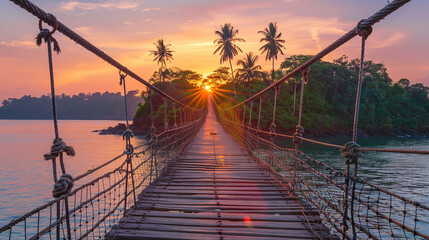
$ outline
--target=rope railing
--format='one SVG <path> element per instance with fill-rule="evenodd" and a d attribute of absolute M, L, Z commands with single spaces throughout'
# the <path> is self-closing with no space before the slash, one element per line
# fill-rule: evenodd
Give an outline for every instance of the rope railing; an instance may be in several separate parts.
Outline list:
<path fill-rule="evenodd" d="M 160 176 L 164 168 L 174 162 L 198 131 L 204 121 L 203 117 L 180 127 L 171 129 L 157 136 L 157 140 L 145 145 L 137 146 L 132 156 L 135 186 L 132 187 L 131 179 L 127 180 L 126 173 L 127 159 L 123 159 L 125 153 L 120 155 L 77 177 L 80 180 L 113 163 L 122 160 L 119 166 L 76 188 L 69 193 L 53 200 L 13 220 L 8 224 L 0 228 L 0 239 L 43 239 L 47 238 L 54 239 L 66 239 L 69 235 L 64 231 L 66 218 L 64 208 L 61 209 L 61 216 L 57 219 L 52 214 L 54 206 L 59 202 L 63 203 L 65 198 L 70 199 L 69 209 L 71 234 L 71 239 L 102 239 L 119 220 L 128 208 L 123 208 L 126 201 L 130 207 L 134 204 L 133 193 L 139 193 L 154 180 Z M 54 230 L 60 225 L 60 235 Z M 129 184 L 127 193 L 125 189 L 125 184 Z"/>
<path fill-rule="evenodd" d="M 311 158 L 301 151 L 295 153 L 295 149 L 281 147 L 270 141 L 270 132 L 262 131 L 222 117 L 219 107 L 217 110 L 218 119 L 225 130 L 239 142 L 243 144 L 261 165 L 287 186 L 306 210 L 305 213 L 309 218 L 314 217 L 314 212 L 321 216 L 324 224 L 332 234 L 341 236 L 344 232 L 344 239 L 365 239 L 369 237 L 375 239 L 429 239 L 429 206 L 409 199 L 377 186 L 358 177 L 349 176 L 349 185 L 355 184 L 355 195 L 354 199 L 351 192 L 347 192 L 347 208 L 344 205 L 344 196 L 346 188 L 345 182 L 347 174 L 334 168 L 318 160 Z M 345 230 L 343 220 L 346 209 L 348 209 L 347 230 Z M 287 135 L 281 139 L 291 141 L 291 136 Z M 353 202 L 355 211 L 350 211 L 350 207 Z M 351 226 L 355 226 L 355 234 L 354 234 Z M 334 145 L 335 149 L 341 146 Z M 275 136 L 280 137 L 282 133 Z M 269 168 L 264 167 L 269 164 Z"/>
<path fill-rule="evenodd" d="M 364 70 L 365 41 L 372 32 L 371 26 L 409 1 L 395 0 L 369 18 L 360 21 L 357 26 L 323 50 L 296 68 L 276 82 L 245 100 L 230 107 L 223 108 L 216 104 L 216 112 L 219 121 L 227 132 L 246 147 L 251 155 L 265 166 L 269 165 L 267 171 L 273 174 L 283 181 L 294 194 L 310 212 L 317 210 L 319 215 L 331 232 L 345 239 L 371 238 L 376 239 L 429 239 L 429 207 L 372 184 L 358 177 L 358 159 L 362 152 L 382 152 L 412 154 L 429 154 L 427 150 L 375 148 L 360 147 L 357 143 L 357 134 L 360 100 Z M 304 129 L 302 125 L 304 87 L 308 80 L 309 69 L 312 64 L 348 41 L 358 35 L 362 38 L 360 65 L 353 126 L 353 140 L 343 146 L 303 137 Z M 296 130 L 293 136 L 275 132 L 276 121 L 275 116 L 277 105 L 277 94 L 282 83 L 297 73 L 302 73 L 301 93 L 299 105 L 299 115 Z M 299 146 L 304 142 L 308 142 L 341 150 L 346 167 L 344 172 L 335 169 L 322 162 L 309 157 L 299 150 Z M 260 126 L 263 95 L 269 90 L 274 91 L 272 111 L 272 123 L 268 130 L 263 130 Z M 257 126 L 253 129 L 251 117 L 252 107 L 248 113 L 241 111 L 247 104 L 259 99 Z M 281 148 L 275 144 L 275 138 L 289 140 L 296 147 L 293 149 Z M 246 115 L 249 115 L 249 124 L 244 124 Z"/>

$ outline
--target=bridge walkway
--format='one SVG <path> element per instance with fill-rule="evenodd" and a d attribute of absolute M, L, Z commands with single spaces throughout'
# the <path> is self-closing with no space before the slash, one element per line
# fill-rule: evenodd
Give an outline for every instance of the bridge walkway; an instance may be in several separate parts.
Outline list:
<path fill-rule="evenodd" d="M 316 239 L 315 235 L 311 230 L 320 230 L 319 224 L 311 222 L 312 216 L 307 219 L 303 216 L 302 208 L 293 198 L 289 192 L 258 165 L 222 128 L 216 119 L 213 107 L 210 105 L 206 121 L 199 132 L 176 163 L 168 169 L 166 173 L 140 194 L 137 205 L 129 210 L 121 220 L 117 228 L 109 234 L 113 239 L 142 239 L 146 238 L 155 239 Z"/>

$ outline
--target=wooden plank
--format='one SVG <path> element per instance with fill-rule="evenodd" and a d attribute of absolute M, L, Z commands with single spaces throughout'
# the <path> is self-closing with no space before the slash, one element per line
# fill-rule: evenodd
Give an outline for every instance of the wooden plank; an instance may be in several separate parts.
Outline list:
<path fill-rule="evenodd" d="M 208 195 L 213 194 L 227 195 L 240 196 L 238 195 L 249 196 L 259 195 L 270 196 L 275 196 L 285 194 L 289 195 L 289 194 L 286 190 L 270 191 L 264 191 L 264 192 L 256 190 L 252 191 L 244 191 L 228 190 L 218 189 L 216 194 L 215 192 L 214 194 L 214 188 L 209 190 L 205 190 L 185 189 L 166 189 L 154 188 L 147 191 L 150 193 L 155 193 L 176 194 L 181 194 L 185 195 L 194 194 L 204 194 Z"/>
<path fill-rule="evenodd" d="M 182 205 L 178 205 L 175 207 L 172 205 L 166 205 L 154 204 L 152 205 L 140 205 L 135 208 L 139 210 L 170 211 L 178 211 L 194 213 L 197 212 L 204 212 L 211 211 L 223 213 L 241 213 L 246 214 L 250 212 L 254 213 L 265 214 L 271 215 L 269 214 L 290 215 L 302 215 L 302 209 L 298 205 L 294 208 L 282 209 L 251 209 L 247 208 L 237 209 L 233 207 L 230 208 L 226 207 L 216 209 L 215 207 L 202 207 L 192 206 L 186 207 Z M 307 212 L 307 215 L 313 215 L 317 213 L 313 213 Z"/>
<path fill-rule="evenodd" d="M 244 187 L 242 186 L 238 188 L 234 186 L 225 186 L 220 189 L 220 190 L 225 191 L 232 191 L 236 192 L 245 191 L 243 192 L 250 191 L 258 191 L 256 192 L 263 191 L 288 191 L 283 188 L 284 187 L 278 186 L 272 186 L 268 185 L 270 186 L 246 186 Z M 161 186 L 155 185 L 157 186 L 153 186 L 149 189 L 156 190 L 156 189 L 175 190 L 179 191 L 184 190 L 192 190 L 196 191 L 201 190 L 205 190 L 209 191 L 214 189 L 214 186 L 195 186 L 191 187 L 187 186 Z"/>
<path fill-rule="evenodd" d="M 143 230 L 134 231 L 118 229 L 111 233 L 107 237 L 107 239 L 116 239 L 114 240 L 120 239 L 127 240 L 150 239 L 172 239 L 176 240 L 179 239 L 202 240 L 219 240 L 221 236 L 223 240 L 249 240 L 256 239 L 254 240 L 263 239 L 268 239 L 265 237 L 261 237 L 255 236 L 251 237 L 247 236 L 223 236 L 219 234 L 191 233 L 187 233 L 175 232 Z M 288 238 L 269 238 L 272 240 L 283 240 Z M 298 238 L 289 238 L 290 240 L 296 239 Z"/>
<path fill-rule="evenodd" d="M 231 195 L 227 195 L 213 194 L 209 195 L 205 194 L 191 194 L 187 195 L 181 194 L 174 194 L 158 193 L 160 194 L 154 193 L 147 193 L 142 196 L 143 197 L 147 199 L 155 199 L 159 198 L 164 199 L 183 199 L 187 200 L 196 199 L 200 200 L 201 199 L 215 199 L 215 198 L 223 200 L 251 201 L 282 200 L 289 200 L 293 198 L 289 195 L 276 195 L 272 196 L 264 195 L 254 195 L 250 196 L 236 195 L 238 196 Z"/>
<path fill-rule="evenodd" d="M 122 226 L 121 231 L 126 229 L 131 230 L 135 233 L 141 230 L 145 230 L 165 232 L 195 233 L 200 233 L 218 235 L 219 232 L 221 232 L 223 236 L 233 235 L 238 236 L 246 236 L 251 237 L 256 236 L 268 238 L 276 237 L 279 238 L 286 238 L 309 239 L 314 239 L 314 234 L 308 229 L 304 230 L 282 229 L 273 229 L 255 228 L 247 227 L 243 228 L 225 227 L 221 225 L 217 226 L 215 225 L 211 227 L 199 226 L 191 226 L 175 225 L 161 224 L 139 223 L 141 224 L 129 223 L 125 223 L 120 226 Z"/>
<path fill-rule="evenodd" d="M 177 211 L 163 211 L 141 210 L 133 210 L 127 212 L 126 216 L 130 216 L 149 217 L 147 216 L 156 217 L 181 218 L 192 219 L 204 219 L 236 221 L 243 221 L 247 217 L 253 221 L 262 221 L 285 222 L 307 222 L 303 215 L 291 215 L 269 214 L 245 213 L 223 213 L 219 214 L 216 212 L 207 212 L 189 213 Z"/>
<path fill-rule="evenodd" d="M 308 223 L 300 221 L 294 222 L 288 221 L 290 222 L 262 221 L 258 221 L 250 219 L 246 220 L 243 219 L 239 221 L 222 220 L 222 226 L 227 227 L 237 227 L 235 228 L 249 227 L 271 229 L 309 229 Z M 217 219 L 198 219 L 197 221 L 193 219 L 181 218 L 155 217 L 142 217 L 128 216 L 121 219 L 121 222 L 132 223 L 148 223 L 163 224 L 168 223 L 174 225 L 181 225 L 194 226 L 197 224 L 200 226 L 214 226 L 220 221 Z"/>
<path fill-rule="evenodd" d="M 258 206 L 265 205 L 269 206 L 282 205 L 286 204 L 288 202 L 285 200 L 265 200 L 246 201 L 238 200 L 212 199 L 188 199 L 166 198 L 141 198 L 136 202 L 141 203 L 158 203 L 173 204 L 173 203 L 185 205 L 206 204 L 211 204 L 209 205 L 218 204 L 232 205 L 253 206 Z"/>

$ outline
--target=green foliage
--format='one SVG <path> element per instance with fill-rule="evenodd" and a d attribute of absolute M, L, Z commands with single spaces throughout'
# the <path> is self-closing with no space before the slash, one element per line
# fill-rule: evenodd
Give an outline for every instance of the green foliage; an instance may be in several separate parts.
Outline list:
<path fill-rule="evenodd" d="M 364 65 L 364 75 L 363 88 L 360 102 L 359 123 L 359 129 L 376 132 L 380 129 L 387 129 L 391 131 L 403 129 L 412 129 L 417 130 L 429 125 L 429 101 L 428 96 L 429 88 L 420 83 L 412 84 L 406 79 L 402 79 L 395 83 L 390 78 L 384 65 L 367 60 Z M 314 129 L 330 131 L 350 130 L 353 122 L 358 78 L 359 74 L 359 59 L 354 59 L 349 61 L 345 55 L 331 62 L 319 61 L 312 63 L 304 93 L 302 125 L 308 130 Z M 282 85 L 277 101 L 276 121 L 277 129 L 293 131 L 298 121 L 299 100 L 301 85 L 301 74 L 297 73 Z M 261 115 L 261 127 L 268 129 L 271 123 L 274 91 L 269 91 L 264 94 Z M 285 59 L 281 64 L 280 69 L 276 71 L 277 78 L 284 76 L 311 57 L 306 55 L 295 55 Z M 254 85 L 251 91 L 251 96 L 269 85 L 263 75 L 254 80 Z M 237 102 L 245 100 L 247 90 L 242 84 L 238 89 Z M 253 123 L 256 124 L 259 101 L 255 100 L 253 112 Z M 295 116 L 293 102 L 295 85 L 297 86 Z M 229 89 L 227 85 L 221 88 Z"/>

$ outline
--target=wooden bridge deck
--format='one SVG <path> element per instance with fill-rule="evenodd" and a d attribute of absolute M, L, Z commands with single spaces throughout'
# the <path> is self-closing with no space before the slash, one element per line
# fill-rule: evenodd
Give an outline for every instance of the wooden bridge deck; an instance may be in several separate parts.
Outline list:
<path fill-rule="evenodd" d="M 317 238 L 311 230 L 307 220 L 303 215 L 301 206 L 295 201 L 288 191 L 267 173 L 262 170 L 222 128 L 217 120 L 211 106 L 207 118 L 199 133 L 187 148 L 181 157 L 166 173 L 140 195 L 137 205 L 128 211 L 126 216 L 122 218 L 118 227 L 109 234 L 112 239 L 313 239 Z M 310 221 L 313 230 L 320 230 L 320 225 Z M 216 131 L 216 135 L 209 134 Z"/>

